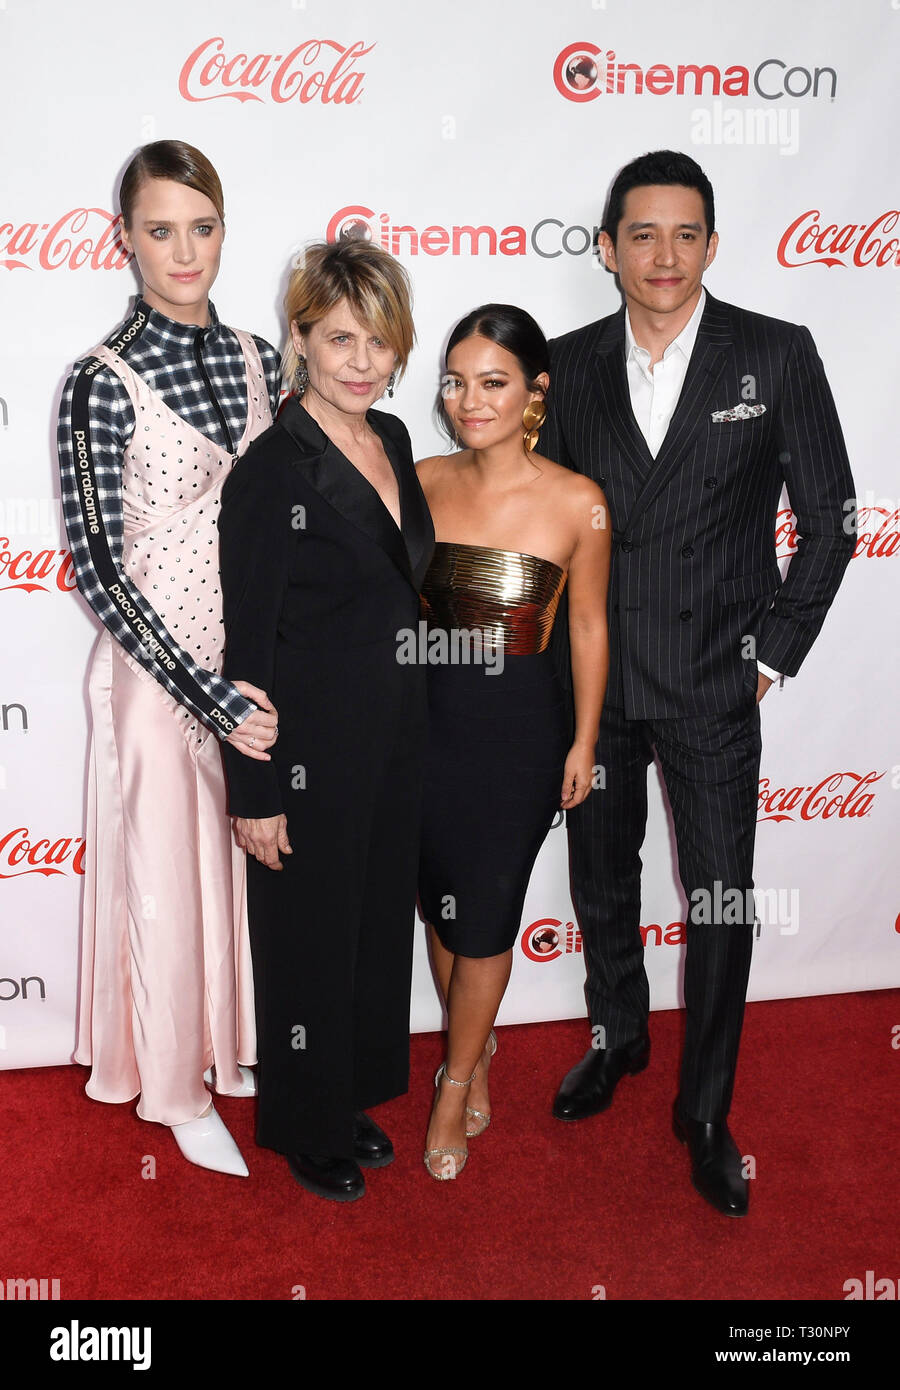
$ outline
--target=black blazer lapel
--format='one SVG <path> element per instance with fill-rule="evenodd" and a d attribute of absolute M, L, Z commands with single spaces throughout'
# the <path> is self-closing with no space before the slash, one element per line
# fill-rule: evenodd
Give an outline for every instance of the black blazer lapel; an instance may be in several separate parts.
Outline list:
<path fill-rule="evenodd" d="M 652 502 L 680 465 L 704 422 L 718 380 L 728 360 L 733 344 L 733 337 L 730 320 L 726 307 L 707 292 L 707 299 L 680 396 L 663 442 L 631 511 L 629 523 Z"/>
<path fill-rule="evenodd" d="M 432 518 L 416 472 L 406 427 L 395 416 L 378 411 L 370 411 L 367 417 L 370 424 L 380 436 L 387 455 L 398 481 L 401 515 L 401 532 L 407 555 L 409 576 L 415 588 L 419 591 L 434 549 L 434 532 Z"/>
<path fill-rule="evenodd" d="M 625 362 L 625 306 L 607 319 L 595 349 L 595 384 L 606 421 L 624 457 L 641 479 L 645 479 L 654 467 L 654 460 L 637 423 L 631 405 Z"/>
<path fill-rule="evenodd" d="M 285 403 L 277 421 L 291 436 L 302 456 L 295 461 L 304 478 L 325 501 L 345 519 L 382 547 L 410 583 L 416 587 L 405 539 L 373 486 L 332 442 L 296 398 Z M 400 489 L 402 520 L 404 503 L 404 469 L 398 462 L 396 444 L 370 415 L 369 420 L 383 441 Z"/>

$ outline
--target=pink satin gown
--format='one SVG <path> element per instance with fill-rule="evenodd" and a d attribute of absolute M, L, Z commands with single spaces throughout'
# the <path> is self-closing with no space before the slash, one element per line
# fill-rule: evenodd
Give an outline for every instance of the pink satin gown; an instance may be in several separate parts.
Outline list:
<path fill-rule="evenodd" d="M 78 1044 L 74 1060 L 92 1067 L 86 1094 L 104 1102 L 128 1102 L 140 1093 L 138 1116 L 171 1126 L 198 1117 L 210 1103 L 202 1072 L 214 1063 L 219 1092 L 235 1091 L 241 1083 L 238 1065 L 256 1062 L 256 1041 L 245 888 L 245 856 L 233 843 L 218 739 L 104 632 L 95 650 L 89 682 L 93 727 L 90 757 Z M 175 641 L 200 665 L 220 674 L 224 648 L 216 523 L 222 486 L 233 462 L 229 454 L 177 415 L 116 355 L 102 346 L 93 351 L 119 375 L 134 405 L 136 428 L 122 465 L 125 526 L 122 568 L 160 617 Z M 248 417 L 238 454 L 272 422 L 263 369 L 253 338 L 238 332 L 248 372 Z"/>

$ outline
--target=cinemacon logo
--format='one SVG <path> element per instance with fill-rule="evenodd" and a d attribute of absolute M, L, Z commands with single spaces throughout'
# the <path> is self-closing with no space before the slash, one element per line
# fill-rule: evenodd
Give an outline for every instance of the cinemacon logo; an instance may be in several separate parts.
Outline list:
<path fill-rule="evenodd" d="M 723 69 L 713 64 L 670 64 L 655 62 L 646 68 L 636 62 L 621 62 L 613 49 L 604 50 L 589 41 L 569 44 L 556 56 L 552 76 L 559 93 L 568 100 L 581 103 L 592 101 L 602 95 L 672 95 L 746 97 L 752 92 L 764 99 L 819 97 L 836 98 L 837 72 L 832 66 L 809 69 L 800 65 L 791 65 L 778 58 L 766 58 L 752 71 L 743 65 L 733 65 Z"/>
<path fill-rule="evenodd" d="M 537 919 L 527 927 L 522 934 L 520 944 L 523 952 L 529 960 L 540 962 L 554 960 L 565 954 L 582 953 L 582 934 L 573 922 L 562 923 L 558 918 Z"/>
<path fill-rule="evenodd" d="M 227 53 L 223 37 L 215 36 L 203 41 L 185 60 L 179 76 L 179 93 L 186 101 L 197 102 L 231 98 L 240 102 L 309 103 L 317 99 L 323 104 L 353 104 L 362 94 L 365 72 L 356 70 L 358 62 L 372 51 L 375 43 L 365 46 L 360 40 L 346 46 L 332 39 L 311 38 L 296 45 L 284 54 Z"/>
<path fill-rule="evenodd" d="M 520 225 L 512 224 L 500 228 L 487 224 L 465 224 L 448 227 L 436 224 L 421 227 L 393 222 L 389 213 L 377 213 L 362 204 L 346 206 L 335 212 L 327 224 L 326 239 L 332 241 L 355 238 L 374 241 L 393 255 L 428 256 L 526 255 L 529 249 L 542 258 L 552 259 L 564 254 L 581 255 L 591 250 L 596 240 L 598 227 L 588 228 L 582 225 L 567 225 L 561 218 L 544 217 L 529 230 Z"/>
<path fill-rule="evenodd" d="M 553 917 L 536 920 L 524 929 L 520 938 L 520 946 L 524 955 L 531 961 L 541 963 L 552 961 L 569 954 L 581 954 L 583 950 L 582 934 L 572 921 L 566 923 Z M 685 921 L 675 921 L 664 925 L 653 923 L 638 926 L 642 945 L 668 945 L 679 946 L 685 944 Z"/>

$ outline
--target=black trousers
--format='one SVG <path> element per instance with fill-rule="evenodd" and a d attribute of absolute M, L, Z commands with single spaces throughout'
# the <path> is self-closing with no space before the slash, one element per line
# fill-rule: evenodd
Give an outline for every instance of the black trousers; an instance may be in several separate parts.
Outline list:
<path fill-rule="evenodd" d="M 621 709 L 604 709 L 595 760 L 604 769 L 605 784 L 567 816 L 574 902 L 583 938 L 587 969 L 587 996 L 592 1025 L 603 1025 L 606 1047 L 620 1047 L 645 1032 L 649 1008 L 649 990 L 639 929 L 641 858 L 647 815 L 647 770 L 655 748 L 671 806 L 677 843 L 679 874 L 688 902 L 684 983 L 686 1031 L 679 1092 L 683 1113 L 702 1122 L 724 1121 L 731 1103 L 751 956 L 754 924 L 752 878 L 761 743 L 758 705 L 749 699 L 729 714 L 643 721 L 626 719 Z"/>
<path fill-rule="evenodd" d="M 279 739 L 273 750 L 293 852 L 276 872 L 248 859 L 248 899 L 259 1054 L 257 1143 L 282 1152 L 352 1157 L 353 1115 L 406 1092 L 409 1074 L 409 1016 L 426 715 L 423 668 L 398 664 L 394 638 L 363 647 L 299 652 L 281 648 L 273 699 L 279 711 Z"/>

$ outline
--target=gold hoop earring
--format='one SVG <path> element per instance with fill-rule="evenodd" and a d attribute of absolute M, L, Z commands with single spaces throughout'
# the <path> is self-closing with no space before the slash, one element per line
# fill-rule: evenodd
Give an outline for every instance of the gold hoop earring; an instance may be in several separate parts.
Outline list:
<path fill-rule="evenodd" d="M 546 418 L 546 404 L 542 399 L 528 403 L 523 412 L 524 446 L 529 452 L 533 451 L 537 444 L 540 430 Z"/>

